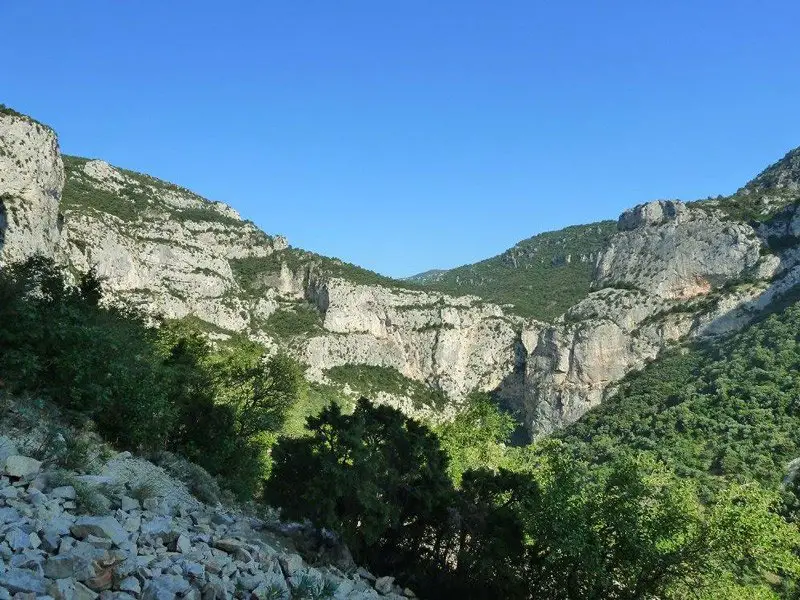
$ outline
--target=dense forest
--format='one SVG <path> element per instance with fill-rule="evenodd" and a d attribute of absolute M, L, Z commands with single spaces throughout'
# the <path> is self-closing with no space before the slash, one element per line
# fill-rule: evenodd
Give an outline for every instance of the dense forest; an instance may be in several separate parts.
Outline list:
<path fill-rule="evenodd" d="M 305 382 L 301 367 L 286 355 L 265 356 L 262 347 L 238 337 L 213 345 L 188 321 L 153 323 L 139 314 L 102 303 L 102 282 L 92 273 L 70 275 L 46 260 L 35 258 L 0 272 L 0 393 L 5 401 L 24 394 L 47 398 L 60 407 L 75 428 L 94 428 L 116 447 L 148 455 L 166 451 L 183 455 L 216 477 L 217 484 L 239 498 L 281 507 L 288 518 L 309 519 L 342 535 L 358 562 L 398 578 L 429 598 L 589 599 L 610 598 L 797 598 L 800 569 L 797 487 L 782 484 L 788 462 L 800 454 L 798 387 L 800 305 L 792 305 L 719 344 L 677 351 L 626 380 L 615 398 L 557 436 L 522 448 L 506 445 L 515 424 L 484 395 L 473 394 L 469 408 L 452 422 L 433 427 L 362 399 L 351 413 Z M 311 414 L 301 431 L 296 420 Z M 64 456 L 74 458 L 76 449 L 67 447 Z"/>

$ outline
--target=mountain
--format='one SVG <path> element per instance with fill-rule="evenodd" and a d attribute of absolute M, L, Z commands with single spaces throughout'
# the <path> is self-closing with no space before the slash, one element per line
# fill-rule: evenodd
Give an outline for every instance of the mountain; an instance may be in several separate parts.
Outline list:
<path fill-rule="evenodd" d="M 408 281 L 419 283 L 427 288 L 454 295 L 471 294 L 501 305 L 510 305 L 509 310 L 523 316 L 551 322 L 590 293 L 594 262 L 616 229 L 614 221 L 603 221 L 594 224 L 572 226 L 558 231 L 542 233 L 522 241 L 499 255 L 474 264 L 447 270 L 433 270 L 410 277 Z"/>
<path fill-rule="evenodd" d="M 791 291 L 800 278 L 797 150 L 769 168 L 732 196 L 691 203 L 663 200 L 641 204 L 623 213 L 618 219 L 541 234 L 481 263 L 406 281 L 394 280 L 343 262 L 294 248 L 281 236 L 267 235 L 223 203 L 209 201 L 182 187 L 94 160 L 60 155 L 55 132 L 31 119 L 6 110 L 0 117 L 0 211 L 3 233 L 0 260 L 13 261 L 38 252 L 50 255 L 79 273 L 94 267 L 114 300 L 169 318 L 194 317 L 214 340 L 244 334 L 271 349 L 284 348 L 307 366 L 306 377 L 352 399 L 367 392 L 376 402 L 398 407 L 409 414 L 438 422 L 460 413 L 473 389 L 492 393 L 497 401 L 513 410 L 530 435 L 541 436 L 570 424 L 612 395 L 619 380 L 657 358 L 665 348 L 694 339 L 708 339 L 738 330 Z"/>

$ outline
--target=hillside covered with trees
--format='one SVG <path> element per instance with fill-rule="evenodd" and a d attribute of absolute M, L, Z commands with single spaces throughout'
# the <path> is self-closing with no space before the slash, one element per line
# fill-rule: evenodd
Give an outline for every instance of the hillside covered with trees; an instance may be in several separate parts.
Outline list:
<path fill-rule="evenodd" d="M 147 454 L 165 450 L 180 453 L 217 476 L 218 482 L 240 498 L 279 505 L 290 518 L 309 519 L 342 535 L 357 560 L 381 572 L 390 572 L 428 598 L 794 598 L 800 570 L 796 488 L 780 489 L 786 461 L 798 454 L 795 375 L 800 357 L 796 334 L 800 311 L 794 304 L 715 348 L 697 348 L 665 358 L 628 380 L 615 401 L 590 414 L 562 435 L 519 449 L 505 445 L 514 423 L 483 396 L 473 396 L 471 408 L 449 423 L 433 427 L 362 399 L 350 415 L 334 402 L 309 418 L 304 433 L 286 429 L 292 411 L 308 409 L 309 395 L 296 363 L 279 354 L 267 359 L 254 343 L 238 339 L 213 346 L 187 322 L 168 322 L 155 329 L 137 314 L 102 304 L 102 283 L 91 273 L 82 275 L 75 286 L 50 262 L 37 258 L 4 271 L 0 277 L 1 394 L 36 394 L 59 405 L 74 423 L 94 428 L 116 447 Z"/>

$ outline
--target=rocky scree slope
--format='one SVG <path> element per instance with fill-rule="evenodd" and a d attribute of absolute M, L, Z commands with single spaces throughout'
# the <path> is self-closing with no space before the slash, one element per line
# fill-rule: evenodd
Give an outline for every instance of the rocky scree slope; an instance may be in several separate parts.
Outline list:
<path fill-rule="evenodd" d="M 0 598 L 20 600 L 31 598 L 51 598 L 55 600 L 177 600 L 227 600 L 232 598 L 257 600 L 396 599 L 414 597 L 413 591 L 396 586 L 391 576 L 377 578 L 354 565 L 346 549 L 329 535 L 299 524 L 283 524 L 274 519 L 263 520 L 230 507 L 206 505 L 191 496 L 183 484 L 152 463 L 123 452 L 101 461 L 96 475 L 59 470 L 25 454 L 25 448 L 42 447 L 42 425 L 24 431 L 4 429 L 12 437 L 0 436 Z M 314 554 L 322 559 L 315 568 L 293 550 L 297 540 L 318 544 Z"/>
<path fill-rule="evenodd" d="M 553 283 L 553 273 L 575 264 L 583 274 L 566 288 L 572 300 L 564 313 L 546 323 L 474 296 L 455 296 L 412 282 L 398 282 L 345 263 L 288 247 L 285 238 L 267 235 L 223 204 L 210 202 L 178 186 L 92 160 L 64 157 L 65 179 L 54 133 L 23 117 L 0 114 L 3 147 L 0 193 L 7 217 L 1 261 L 41 252 L 59 258 L 78 271 L 94 266 L 114 298 L 170 318 L 194 315 L 217 339 L 243 333 L 271 348 L 284 347 L 307 365 L 309 378 L 341 384 L 345 392 L 358 393 L 362 373 L 387 375 L 383 379 L 407 383 L 370 391 L 375 401 L 395 405 L 411 415 L 436 420 L 449 418 L 461 409 L 464 398 L 474 389 L 495 392 L 498 400 L 515 409 L 531 435 L 542 435 L 574 421 L 605 398 L 624 375 L 655 358 L 664 346 L 698 336 L 717 335 L 738 328 L 797 283 L 796 150 L 730 198 L 697 203 L 658 200 L 626 211 L 615 224 L 601 223 L 534 237 L 503 255 L 502 262 L 520 265 L 550 265 L 541 279 L 527 277 L 522 296 L 538 294 Z M 486 290 L 504 277 L 486 277 Z M 421 385 L 438 393 L 415 395 Z"/>

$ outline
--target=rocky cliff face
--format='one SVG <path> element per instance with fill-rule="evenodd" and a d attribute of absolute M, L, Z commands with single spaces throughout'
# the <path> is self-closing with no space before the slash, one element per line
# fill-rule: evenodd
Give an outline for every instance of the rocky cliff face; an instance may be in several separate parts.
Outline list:
<path fill-rule="evenodd" d="M 632 370 L 655 358 L 667 344 L 695 336 L 722 332 L 718 321 L 737 307 L 759 296 L 764 290 L 766 280 L 774 275 L 777 264 L 774 256 L 762 256 L 762 244 L 755 230 L 747 225 L 725 221 L 701 208 L 670 201 L 659 201 L 641 205 L 623 213 L 618 222 L 619 231 L 598 258 L 594 282 L 598 290 L 572 308 L 553 326 L 535 328 L 524 336 L 527 351 L 525 395 L 521 405 L 527 425 L 534 435 L 544 434 L 576 420 L 590 408 L 598 404 L 612 385 Z"/>
<path fill-rule="evenodd" d="M 63 241 L 69 263 L 82 272 L 93 266 L 117 298 L 170 318 L 194 315 L 218 328 L 230 331 L 245 331 L 253 316 L 266 318 L 275 305 L 267 298 L 251 304 L 238 297 L 230 260 L 251 257 L 264 257 L 285 246 L 282 238 L 269 237 L 251 224 L 242 220 L 230 207 L 203 199 L 186 190 L 149 178 L 123 172 L 101 161 L 83 161 L 70 158 L 64 206 L 65 227 Z"/>
<path fill-rule="evenodd" d="M 450 297 L 442 294 L 388 289 L 376 286 L 357 285 L 338 279 L 326 280 L 314 296 L 324 316 L 324 334 L 311 337 L 304 346 L 304 360 L 311 368 L 311 376 L 322 376 L 327 368 L 348 364 L 363 364 L 394 368 L 410 379 L 426 382 L 440 389 L 458 404 L 472 389 L 495 390 L 513 367 L 521 320 L 509 317 L 497 306 L 483 303 L 474 297 Z M 453 415 L 457 405 L 439 407 L 440 417 Z"/>
<path fill-rule="evenodd" d="M 0 264 L 17 261 L 36 254 L 54 257 L 58 251 L 61 226 L 59 212 L 59 203 L 64 182 L 64 170 L 58 148 L 57 138 L 52 130 L 26 117 L 0 114 Z"/>
<path fill-rule="evenodd" d="M 793 182 L 795 161 L 791 154 L 730 199 L 688 204 L 675 201 L 651 201 L 623 213 L 613 234 L 608 224 L 577 228 L 568 235 L 542 238 L 525 264 L 526 274 L 543 261 L 544 250 L 556 257 L 567 245 L 579 264 L 591 267 L 571 292 L 578 301 L 550 324 L 514 315 L 512 311 L 473 296 L 455 296 L 378 276 L 350 265 L 287 247 L 285 239 L 264 233 L 223 204 L 210 202 L 183 188 L 97 161 L 65 157 L 67 176 L 65 183 L 55 136 L 50 131 L 19 117 L 1 116 L 0 190 L 7 213 L 4 256 L 8 261 L 39 252 L 60 256 L 78 271 L 95 266 L 114 298 L 172 318 L 194 315 L 217 337 L 243 332 L 271 348 L 284 347 L 306 364 L 310 378 L 326 383 L 337 368 L 367 366 L 393 373 L 408 385 L 371 392 L 377 401 L 393 404 L 411 414 L 436 419 L 452 417 L 471 390 L 492 391 L 517 410 L 532 435 L 543 435 L 575 420 L 610 393 L 618 380 L 656 357 L 665 346 L 696 336 L 718 335 L 741 326 L 800 281 L 799 220 Z M 419 401 L 407 390 L 422 385 L 438 391 L 441 402 Z M 759 214 L 761 225 L 735 218 L 734 214 Z M 580 239 L 589 233 L 592 251 L 580 255 Z M 558 281 L 559 272 L 548 268 L 543 286 Z M 64 182 L 61 233 L 58 199 Z M 500 261 L 507 269 L 520 267 L 520 261 Z M 344 385 L 357 394 L 357 380 Z M 500 279 L 515 282 L 511 270 Z M 526 276 L 525 290 L 537 283 Z"/>

